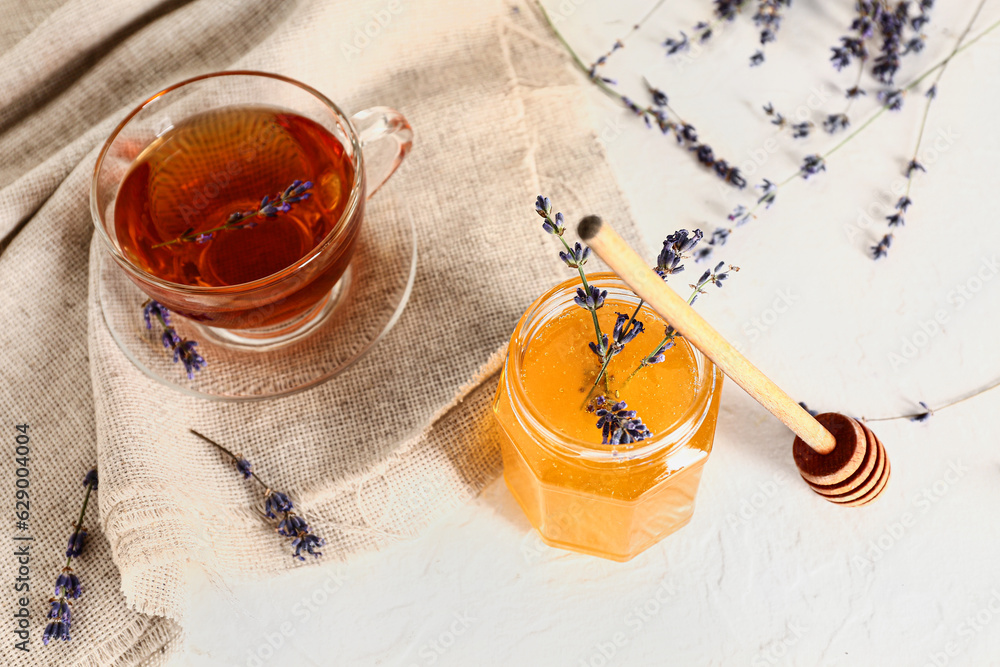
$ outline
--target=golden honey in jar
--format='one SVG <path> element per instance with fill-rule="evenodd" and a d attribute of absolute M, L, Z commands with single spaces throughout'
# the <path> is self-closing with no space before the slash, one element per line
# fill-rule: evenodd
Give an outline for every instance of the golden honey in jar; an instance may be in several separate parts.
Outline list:
<path fill-rule="evenodd" d="M 591 313 L 573 302 L 580 279 L 563 282 L 539 298 L 523 315 L 511 338 L 493 409 L 505 436 L 501 444 L 506 484 L 546 544 L 621 561 L 628 560 L 690 521 L 702 469 L 713 443 L 723 376 L 711 362 L 680 336 L 664 354 L 664 361 L 635 371 L 663 338 L 666 322 L 644 305 L 636 317 L 645 330 L 611 360 L 605 377 L 592 392 L 601 365 L 589 345 L 596 337 Z M 586 407 L 599 394 L 611 402 L 625 401 L 652 433 L 643 440 L 620 445 L 603 444 L 597 416 Z M 631 316 L 640 301 L 613 273 L 589 274 L 590 284 L 608 292 L 603 307 L 596 311 L 602 332 L 611 333 L 619 312 Z"/>

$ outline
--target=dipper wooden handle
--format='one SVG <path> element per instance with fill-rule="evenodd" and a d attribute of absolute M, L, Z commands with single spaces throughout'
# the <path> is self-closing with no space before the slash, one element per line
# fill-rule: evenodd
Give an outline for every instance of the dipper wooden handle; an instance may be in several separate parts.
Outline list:
<path fill-rule="evenodd" d="M 848 417 L 832 413 L 814 418 L 739 352 L 683 299 L 674 292 L 628 245 L 612 228 L 596 216 L 589 216 L 580 221 L 578 234 L 605 263 L 609 265 L 633 291 L 682 335 L 710 359 L 728 376 L 797 435 L 793 449 L 800 472 L 813 489 L 831 501 L 847 504 L 862 498 L 867 502 L 879 494 L 888 478 L 888 462 L 880 442 L 859 422 Z M 886 465 L 875 468 L 876 454 Z M 860 488 L 864 493 L 854 496 Z"/>

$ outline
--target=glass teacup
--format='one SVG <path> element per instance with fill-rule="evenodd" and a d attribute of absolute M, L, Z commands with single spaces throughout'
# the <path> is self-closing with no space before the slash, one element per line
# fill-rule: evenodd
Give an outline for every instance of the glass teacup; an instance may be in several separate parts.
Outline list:
<path fill-rule="evenodd" d="M 172 311 L 206 326 L 218 341 L 230 340 L 243 347 L 295 340 L 313 328 L 330 311 L 350 262 L 363 221 L 366 200 L 390 177 L 410 149 L 413 131 L 400 113 L 380 106 L 349 117 L 317 90 L 286 77 L 262 72 L 236 71 L 204 75 L 171 86 L 146 100 L 123 120 L 108 139 L 97 160 L 91 191 L 92 214 L 99 237 L 118 265 L 143 292 Z"/>

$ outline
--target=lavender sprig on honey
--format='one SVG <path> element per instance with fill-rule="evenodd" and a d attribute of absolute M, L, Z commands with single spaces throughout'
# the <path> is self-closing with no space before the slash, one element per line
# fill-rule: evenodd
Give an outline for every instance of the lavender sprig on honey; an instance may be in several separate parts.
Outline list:
<path fill-rule="evenodd" d="M 658 264 L 654 269 L 665 281 L 668 276 L 683 272 L 684 266 L 680 260 L 690 257 L 687 253 L 692 253 L 696 258 L 700 252 L 694 250 L 703 237 L 702 230 L 697 230 L 692 234 L 682 229 L 667 237 L 658 259 Z M 692 306 L 699 296 L 706 293 L 704 288 L 712 283 L 720 289 L 731 272 L 737 272 L 740 268 L 731 265 L 724 271 L 725 263 L 720 261 L 714 268 L 705 271 L 696 283 L 689 286 L 693 289 L 687 301 Z M 679 334 L 672 326 L 666 325 L 663 339 L 644 357 L 639 366 L 632 371 L 623 384 L 624 387 L 643 369 L 665 361 L 665 352 L 674 346 L 674 340 Z"/>
<path fill-rule="evenodd" d="M 236 466 L 237 472 L 245 479 L 251 479 L 264 489 L 262 514 L 274 527 L 278 534 L 291 540 L 292 557 L 303 562 L 306 554 L 317 558 L 323 555 L 318 549 L 325 545 L 325 540 L 313 533 L 304 518 L 295 512 L 293 502 L 287 494 L 275 490 L 260 478 L 249 461 L 240 454 L 234 453 L 226 447 L 194 430 L 190 430 L 191 433 L 214 446 L 230 458 Z"/>
<path fill-rule="evenodd" d="M 225 224 L 199 232 L 195 232 L 194 228 L 190 228 L 178 237 L 171 240 L 155 244 L 152 248 L 157 248 L 185 242 L 204 243 L 212 240 L 220 232 L 232 230 L 247 229 L 256 227 L 260 219 L 275 218 L 280 213 L 287 213 L 292 209 L 293 205 L 310 198 L 313 185 L 311 181 L 296 180 L 282 192 L 274 196 L 265 196 L 256 210 L 248 211 L 238 211 L 231 213 Z"/>
<path fill-rule="evenodd" d="M 83 553 L 87 531 L 82 524 L 92 491 L 96 491 L 98 484 L 96 468 L 89 471 L 85 476 L 83 484 L 86 488 L 84 499 L 78 518 L 68 542 L 66 553 L 66 564 L 57 578 L 54 589 L 54 596 L 49 599 L 49 610 L 46 616 L 47 622 L 43 632 L 42 641 L 45 646 L 53 639 L 67 641 L 71 640 L 70 632 L 72 620 L 72 601 L 80 598 L 83 593 L 83 588 L 79 578 L 70 565 L 73 559 L 77 558 Z"/>
<path fill-rule="evenodd" d="M 590 249 L 584 247 L 578 242 L 571 247 L 564 237 L 565 229 L 564 217 L 561 212 L 554 213 L 550 199 L 540 194 L 535 201 L 535 211 L 543 220 L 543 230 L 559 239 L 565 249 L 559 253 L 560 259 L 569 267 L 577 270 L 580 276 L 582 286 L 578 288 L 574 301 L 576 305 L 590 312 L 594 326 L 595 340 L 589 343 L 589 347 L 599 359 L 600 366 L 591 389 L 584 402 L 588 401 L 592 393 L 602 380 L 606 380 L 608 367 L 612 359 L 623 350 L 625 346 L 643 332 L 643 325 L 636 318 L 642 306 L 641 301 L 631 316 L 619 313 L 617 320 L 610 337 L 602 331 L 597 312 L 604 304 L 608 292 L 591 285 L 588 281 L 584 267 L 590 255 Z"/>
<path fill-rule="evenodd" d="M 143 315 L 146 329 L 151 331 L 154 321 L 158 323 L 162 329 L 161 336 L 161 341 L 165 349 L 172 352 L 174 363 L 182 362 L 188 378 L 193 380 L 195 372 L 201 370 L 206 364 L 206 360 L 194 349 L 199 343 L 181 337 L 171 323 L 169 310 L 157 301 L 150 299 L 143 303 Z"/>
<path fill-rule="evenodd" d="M 577 290 L 577 296 L 574 300 L 579 306 L 591 312 L 598 347 L 592 344 L 592 349 L 604 360 L 607 347 L 607 337 L 603 334 L 596 311 L 602 307 L 607 293 L 592 286 L 588 282 L 584 268 L 590 254 L 590 249 L 582 247 L 580 242 L 571 247 L 564 237 L 565 231 L 564 215 L 560 212 L 554 213 L 550 199 L 539 194 L 535 202 L 536 213 L 543 218 L 543 230 L 559 239 L 564 248 L 559 254 L 560 259 L 569 267 L 577 269 L 583 286 Z"/>
<path fill-rule="evenodd" d="M 597 396 L 587 407 L 588 412 L 592 412 L 599 418 L 596 425 L 602 432 L 602 444 L 614 446 L 642 441 L 653 434 L 638 416 L 636 410 L 628 410 L 626 402 L 622 401 L 611 403 L 603 396 Z"/>

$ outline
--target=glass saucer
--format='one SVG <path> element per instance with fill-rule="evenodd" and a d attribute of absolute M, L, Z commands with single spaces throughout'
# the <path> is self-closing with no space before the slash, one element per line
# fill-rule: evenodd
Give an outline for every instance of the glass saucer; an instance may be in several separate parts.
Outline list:
<path fill-rule="evenodd" d="M 172 313 L 170 319 L 180 337 L 198 342 L 197 350 L 207 364 L 189 380 L 181 363 L 174 363 L 172 355 L 160 342 L 162 330 L 155 322 L 151 331 L 144 328 L 143 305 L 148 298 L 126 275 L 107 252 L 101 252 L 98 296 L 103 316 L 115 341 L 128 359 L 149 377 L 185 394 L 222 401 L 254 401 L 286 396 L 317 386 L 337 376 L 366 354 L 398 321 L 410 297 L 416 273 L 417 257 L 416 227 L 408 209 L 398 207 L 390 194 L 382 191 L 367 203 L 365 217 L 351 265 L 312 320 L 290 338 L 275 339 L 275 345 L 249 346 L 220 330 L 212 330 Z"/>

